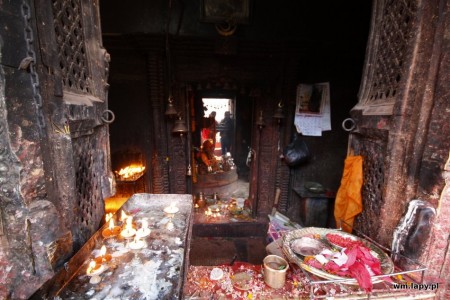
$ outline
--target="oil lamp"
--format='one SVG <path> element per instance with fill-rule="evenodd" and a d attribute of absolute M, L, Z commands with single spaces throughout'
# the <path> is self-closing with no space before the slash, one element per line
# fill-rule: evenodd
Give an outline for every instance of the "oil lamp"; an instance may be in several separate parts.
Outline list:
<path fill-rule="evenodd" d="M 136 234 L 136 230 L 133 228 L 132 223 L 132 216 L 128 216 L 126 220 L 125 230 L 124 228 L 121 232 L 121 236 L 125 238 L 129 238 L 135 235 Z"/>
<path fill-rule="evenodd" d="M 141 238 L 148 236 L 151 232 L 151 231 L 148 227 L 148 221 L 144 219 L 144 220 L 141 221 L 141 228 L 137 230 L 136 235 L 136 237 Z"/>
<path fill-rule="evenodd" d="M 93 276 L 101 274 L 105 269 L 104 265 L 98 264 L 94 261 L 96 260 L 92 260 L 89 265 L 87 269 L 86 274 L 89 276 Z"/>
<path fill-rule="evenodd" d="M 178 212 L 179 210 L 179 208 L 172 202 L 169 207 L 164 208 L 164 212 L 168 214 L 174 214 Z"/>
<path fill-rule="evenodd" d="M 144 248 L 146 245 L 145 241 L 144 241 L 137 236 L 135 236 L 134 240 L 129 243 L 128 246 L 131 249 L 136 250 Z"/>
<path fill-rule="evenodd" d="M 108 238 L 116 236 L 120 233 L 120 227 L 114 225 L 114 221 L 113 218 L 110 218 L 109 220 L 109 224 L 108 228 L 106 228 L 102 231 L 102 235 L 104 238 Z"/>
<path fill-rule="evenodd" d="M 106 247 L 104 244 L 101 248 L 99 256 L 94 259 L 96 260 L 94 260 L 96 264 L 101 265 L 103 263 L 110 261 L 112 256 L 111 255 L 107 253 Z"/>

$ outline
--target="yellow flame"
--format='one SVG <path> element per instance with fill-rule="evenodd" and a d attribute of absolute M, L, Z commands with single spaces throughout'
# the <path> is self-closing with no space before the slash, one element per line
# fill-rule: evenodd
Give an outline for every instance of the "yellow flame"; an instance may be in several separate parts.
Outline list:
<path fill-rule="evenodd" d="M 114 222 L 112 218 L 111 218 L 109 222 L 109 229 L 112 230 L 114 229 Z"/>
<path fill-rule="evenodd" d="M 90 273 L 95 269 L 96 265 L 95 261 L 92 260 L 89 265 L 88 270 L 87 268 L 87 273 Z"/>
<path fill-rule="evenodd" d="M 100 253 L 101 257 L 105 256 L 106 254 L 106 248 L 104 244 L 101 248 Z"/>
<path fill-rule="evenodd" d="M 107 213 L 105 216 L 105 221 L 107 222 L 112 218 L 113 214 L 111 213 Z"/>
<path fill-rule="evenodd" d="M 132 216 L 128 216 L 126 220 L 125 230 L 128 232 L 131 232 L 133 228 L 132 225 L 132 218 L 133 220 Z"/>
<path fill-rule="evenodd" d="M 123 211 L 121 213 L 121 218 L 120 219 L 122 222 L 126 220 L 128 218 L 127 214 Z"/>
<path fill-rule="evenodd" d="M 121 169 L 118 173 L 119 176 L 126 179 L 131 177 L 137 174 L 142 174 L 145 169 L 145 167 L 141 165 L 131 165 Z"/>
<path fill-rule="evenodd" d="M 129 227 L 130 229 L 132 228 L 132 224 L 133 218 L 132 216 L 128 216 L 126 220 L 126 227 Z"/>

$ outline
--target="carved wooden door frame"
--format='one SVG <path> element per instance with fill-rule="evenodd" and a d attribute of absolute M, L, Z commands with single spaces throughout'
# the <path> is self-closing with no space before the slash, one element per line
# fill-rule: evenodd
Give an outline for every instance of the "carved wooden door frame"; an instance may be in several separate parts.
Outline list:
<path fill-rule="evenodd" d="M 358 104 L 350 111 L 357 127 L 350 133 L 349 144 L 349 155 L 362 155 L 364 159 L 364 182 L 362 191 L 364 211 L 356 218 L 355 227 L 379 242 L 389 247 L 392 241 L 394 231 L 409 202 L 417 197 L 427 201 L 431 207 L 438 207 L 442 204 L 430 194 L 425 192 L 430 186 L 443 192 L 444 180 L 440 174 L 435 174 L 433 180 L 423 180 L 424 175 L 428 172 L 430 163 L 426 161 L 430 149 L 435 149 L 433 162 L 434 172 L 438 172 L 448 158 L 448 150 L 437 142 L 431 125 L 437 118 L 434 106 L 442 102 L 435 83 L 444 77 L 445 67 L 441 60 L 446 41 L 444 31 L 448 23 L 448 8 L 444 5 L 445 1 L 424 1 L 416 0 L 394 1 L 374 0 L 371 28 Z M 437 269 L 445 257 L 445 249 L 438 249 L 431 240 L 432 232 L 441 235 L 439 239 L 448 239 L 441 231 L 433 229 L 436 225 L 432 224 L 427 230 L 427 243 L 421 245 L 422 260 L 426 259 L 428 253 L 444 252 L 436 255 L 441 257 L 438 263 L 429 266 L 430 272 L 440 273 Z M 437 139 L 445 142 L 445 136 Z"/>

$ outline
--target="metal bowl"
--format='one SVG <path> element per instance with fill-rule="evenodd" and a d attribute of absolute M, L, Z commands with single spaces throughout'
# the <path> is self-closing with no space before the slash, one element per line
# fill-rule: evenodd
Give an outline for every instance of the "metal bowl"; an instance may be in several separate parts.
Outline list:
<path fill-rule="evenodd" d="M 293 240 L 290 245 L 291 248 L 294 253 L 299 254 L 303 256 L 312 256 L 316 255 L 320 253 L 325 249 L 327 249 L 326 245 L 320 241 L 313 238 L 307 237 L 301 237 L 301 238 Z"/>

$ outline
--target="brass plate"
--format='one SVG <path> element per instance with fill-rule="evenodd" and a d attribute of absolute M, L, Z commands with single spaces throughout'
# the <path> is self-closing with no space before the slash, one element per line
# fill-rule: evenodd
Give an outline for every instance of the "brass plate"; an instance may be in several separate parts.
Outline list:
<path fill-rule="evenodd" d="M 394 265 L 390 257 L 385 252 L 375 245 L 367 241 L 353 235 L 334 229 L 309 227 L 295 230 L 289 232 L 283 236 L 283 251 L 290 262 L 294 263 L 305 270 L 321 278 L 332 280 L 347 280 L 341 283 L 358 285 L 356 279 L 348 277 L 344 277 L 328 273 L 328 272 L 315 268 L 304 263 L 304 256 L 298 255 L 292 250 L 290 246 L 292 241 L 307 236 L 318 236 L 320 241 L 331 246 L 325 236 L 329 233 L 339 234 L 344 236 L 350 236 L 354 239 L 359 240 L 377 254 L 381 264 L 381 270 L 383 274 L 388 274 L 392 273 L 394 269 Z M 372 278 L 372 283 L 382 282 L 382 278 Z"/>

